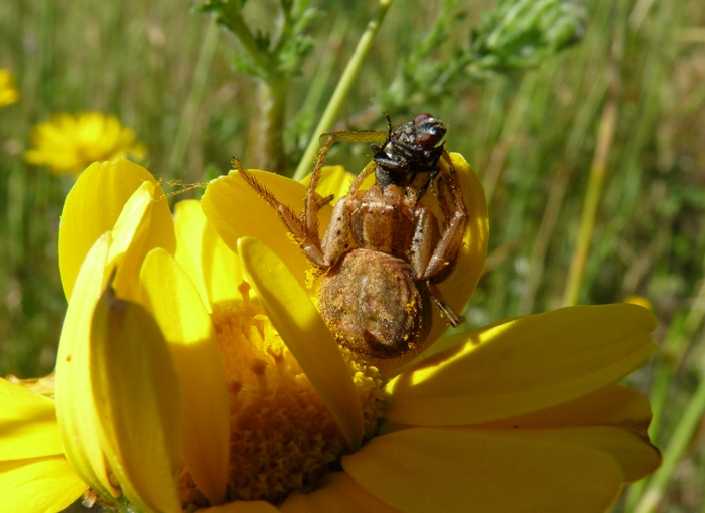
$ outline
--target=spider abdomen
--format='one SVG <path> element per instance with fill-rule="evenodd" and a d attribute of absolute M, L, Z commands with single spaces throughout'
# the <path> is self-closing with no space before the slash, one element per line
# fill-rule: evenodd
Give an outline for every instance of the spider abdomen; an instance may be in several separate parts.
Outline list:
<path fill-rule="evenodd" d="M 346 253 L 333 271 L 322 277 L 319 292 L 319 307 L 323 318 L 331 331 L 341 343 L 355 352 L 381 358 L 397 356 L 413 349 L 417 342 L 424 339 L 430 323 L 429 318 L 428 298 L 417 288 L 411 266 L 406 262 L 387 253 L 360 247 Z"/>

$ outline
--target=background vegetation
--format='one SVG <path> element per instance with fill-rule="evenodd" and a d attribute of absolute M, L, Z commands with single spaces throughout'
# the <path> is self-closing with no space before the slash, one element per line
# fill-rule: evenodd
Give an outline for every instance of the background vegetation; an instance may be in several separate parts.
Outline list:
<path fill-rule="evenodd" d="M 410 112 L 430 111 L 447 121 L 449 148 L 462 152 L 480 173 L 491 205 L 491 250 L 488 271 L 466 314 L 473 326 L 506 317 L 555 308 L 567 302 L 598 303 L 621 301 L 634 294 L 649 299 L 659 320 L 660 353 L 635 378 L 636 385 L 652 394 L 655 417 L 653 433 L 666 458 L 663 469 L 645 485 L 634 486 L 616 511 L 705 513 L 705 330 L 705 85 L 705 4 L 700 0 L 594 0 L 585 2 L 586 24 L 582 40 L 556 56 L 513 64 L 494 61 L 448 78 L 442 72 L 459 63 L 473 30 L 493 1 L 458 2 L 413 0 L 393 5 L 337 119 L 339 127 L 386 128 L 381 114 L 388 111 L 398 123 Z M 234 154 L 252 166 L 260 157 L 253 152 L 260 118 L 257 80 L 237 71 L 234 62 L 242 54 L 233 35 L 220 29 L 209 15 L 198 14 L 184 2 L 124 0 L 120 2 L 3 0 L 0 4 L 0 65 L 15 73 L 22 97 L 16 105 L 0 110 L 0 375 L 33 376 L 51 371 L 65 305 L 56 264 L 56 231 L 63 198 L 73 181 L 24 164 L 22 156 L 31 126 L 55 112 L 98 110 L 117 115 L 149 149 L 148 167 L 161 178 L 193 183 L 226 171 Z M 310 55 L 292 58 L 284 107 L 282 173 L 291 174 L 359 36 L 377 9 L 377 2 L 328 1 L 311 3 L 320 10 L 304 27 L 313 45 Z M 244 14 L 253 32 L 277 30 L 270 17 L 279 4 L 265 1 L 248 3 Z M 365 146 L 336 148 L 328 159 L 359 170 L 370 155 Z M 587 229 L 595 207 L 594 232 Z"/>

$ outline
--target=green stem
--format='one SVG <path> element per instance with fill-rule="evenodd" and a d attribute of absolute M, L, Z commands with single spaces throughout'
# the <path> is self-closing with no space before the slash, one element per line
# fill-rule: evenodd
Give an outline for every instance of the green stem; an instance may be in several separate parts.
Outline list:
<path fill-rule="evenodd" d="M 177 132 L 175 136 L 167 167 L 173 176 L 184 176 L 183 161 L 191 137 L 194 124 L 194 120 L 198 113 L 199 107 L 204 98 L 206 87 L 210 73 L 210 69 L 218 43 L 218 31 L 215 23 L 209 23 L 203 41 L 195 68 L 193 82 L 184 106 Z"/>
<path fill-rule="evenodd" d="M 286 161 L 283 138 L 285 122 L 287 81 L 283 79 L 271 80 L 258 80 L 257 87 L 257 100 L 256 104 L 258 112 L 249 135 L 248 147 L 251 153 L 247 156 L 251 165 L 283 174 L 286 168 Z"/>
<path fill-rule="evenodd" d="M 269 51 L 260 47 L 242 15 L 241 9 L 236 2 L 226 2 L 221 14 L 220 22 L 233 32 L 254 63 L 258 73 L 257 81 L 255 122 L 249 134 L 247 147 L 250 151 L 248 158 L 250 165 L 282 173 L 285 169 L 286 165 L 283 137 L 286 109 L 287 78 L 278 68 L 275 56 L 277 51 Z M 290 21 L 287 19 L 286 31 Z"/>
<path fill-rule="evenodd" d="M 664 453 L 662 466 L 653 477 L 634 513 L 652 513 L 656 509 L 677 466 L 689 444 L 701 418 L 705 415 L 705 373 L 701 373 L 699 385 L 689 402 Z"/>
<path fill-rule="evenodd" d="M 668 408 L 668 399 L 671 385 L 678 370 L 683 364 L 683 360 L 690 346 L 690 341 L 695 339 L 696 334 L 705 319 L 705 278 L 703 278 L 691 307 L 683 323 L 673 322 L 665 338 L 665 342 L 661 350 L 661 356 L 656 361 L 656 365 L 650 397 L 652 412 L 652 420 L 649 432 L 650 438 L 658 443 L 661 438 L 661 434 L 665 426 L 663 421 L 664 415 Z M 633 512 L 640 502 L 645 500 L 644 493 L 652 483 L 645 479 L 631 486 L 625 502 L 625 511 Z"/>
<path fill-rule="evenodd" d="M 261 72 L 275 74 L 276 67 L 271 56 L 268 52 L 262 50 L 257 44 L 254 36 L 248 27 L 242 15 L 240 7 L 236 6 L 236 2 L 227 2 L 221 14 L 220 21 L 235 34 L 243 47 L 253 60 Z M 266 78 L 270 78 L 274 75 L 267 75 Z"/>
<path fill-rule="evenodd" d="M 603 188 L 606 171 L 608 154 L 612 143 L 617 119 L 617 106 L 615 98 L 609 100 L 603 111 L 598 133 L 598 140 L 590 173 L 588 185 L 580 221 L 580 225 L 577 243 L 571 264 L 563 301 L 564 305 L 574 305 L 578 299 L 586 265 L 590 245 L 595 225 L 598 207 Z"/>
<path fill-rule="evenodd" d="M 370 20 L 366 29 L 359 41 L 354 53 L 348 62 L 334 91 L 325 109 L 293 176 L 294 180 L 300 180 L 311 170 L 312 164 L 318 149 L 320 136 L 332 126 L 354 82 L 357 78 L 388 10 L 394 0 L 380 0 L 377 12 L 374 18 Z"/>

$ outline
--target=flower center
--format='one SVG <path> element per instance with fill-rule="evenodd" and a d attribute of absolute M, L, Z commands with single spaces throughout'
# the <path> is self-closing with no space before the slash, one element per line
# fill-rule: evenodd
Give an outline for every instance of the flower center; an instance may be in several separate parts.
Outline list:
<path fill-rule="evenodd" d="M 291 491 L 312 489 L 326 472 L 335 468 L 346 449 L 345 441 L 332 416 L 284 343 L 257 301 L 249 298 L 247 285 L 243 284 L 240 289 L 245 300 L 218 304 L 214 306 L 213 318 L 218 344 L 224 357 L 226 377 L 229 389 L 231 427 L 230 442 L 230 470 L 228 496 L 230 500 L 266 500 L 274 503 L 281 502 Z M 353 378 L 363 406 L 366 439 L 372 437 L 377 431 L 384 404 L 382 379 L 378 370 L 359 360 L 349 351 L 341 349 Z"/>

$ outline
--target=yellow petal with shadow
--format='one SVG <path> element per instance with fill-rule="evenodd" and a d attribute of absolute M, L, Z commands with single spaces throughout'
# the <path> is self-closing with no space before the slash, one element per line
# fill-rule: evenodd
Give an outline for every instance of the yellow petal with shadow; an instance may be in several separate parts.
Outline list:
<path fill-rule="evenodd" d="M 107 284 L 111 269 L 107 262 L 111 237 L 108 231 L 97 239 L 87 254 L 76 280 L 74 291 L 69 302 L 60 338 L 55 371 L 55 404 L 57 419 L 60 426 L 65 453 L 78 474 L 97 492 L 105 496 L 117 495 L 118 491 L 110 481 L 108 467 L 98 434 L 98 421 L 91 378 L 92 368 L 89 360 L 91 348 L 90 341 L 91 320 L 97 304 Z"/>
<path fill-rule="evenodd" d="M 558 445 L 585 447 L 600 451 L 611 456 L 619 464 L 625 481 L 630 482 L 640 479 L 651 473 L 659 467 L 661 462 L 661 455 L 657 448 L 650 444 L 647 437 L 642 437 L 631 431 L 609 426 L 590 426 L 586 427 L 561 428 L 544 430 L 540 429 L 531 429 L 524 432 L 527 439 Z"/>
<path fill-rule="evenodd" d="M 168 344 L 179 381 L 183 405 L 183 439 L 185 463 L 195 482 L 214 505 L 223 502 L 228 477 L 229 455 L 229 406 L 224 367 L 221 355 L 217 347 L 209 313 L 191 280 L 170 254 L 161 248 L 154 248 L 145 259 L 140 276 L 146 301 Z"/>
<path fill-rule="evenodd" d="M 174 223 L 176 239 L 176 248 L 174 254 L 174 258 L 187 273 L 203 299 L 204 304 L 210 304 L 206 283 L 205 272 L 203 268 L 203 255 L 204 251 L 203 238 L 207 220 L 198 200 L 190 199 L 179 201 L 174 207 Z"/>
<path fill-rule="evenodd" d="M 88 250 L 102 233 L 112 228 L 120 213 L 124 204 L 137 188 L 145 181 L 155 183 L 154 178 L 146 169 L 125 159 L 120 159 L 109 162 L 97 162 L 88 167 L 78 178 L 66 198 L 59 225 L 58 250 L 60 274 L 66 298 L 70 298 L 79 269 Z M 155 211 L 151 231 L 151 246 L 162 246 L 170 251 L 175 247 L 171 216 L 166 199 L 157 186 Z"/>
<path fill-rule="evenodd" d="M 360 452 L 342 458 L 343 470 L 370 493 L 406 513 L 427 513 L 434 510 L 449 513 L 475 511 L 486 513 L 566 513 L 593 513 L 607 510 L 619 494 L 623 475 L 614 459 L 599 450 L 535 439 L 520 431 L 475 431 L 431 429 L 408 429 L 374 438 Z"/>
<path fill-rule="evenodd" d="M 242 299 L 238 288 L 243 279 L 239 258 L 235 252 L 227 246 L 206 217 L 200 202 L 196 200 L 185 200 L 176 204 L 174 220 L 177 236 L 177 246 L 175 258 L 193 280 L 209 309 L 210 305 L 235 299 Z"/>
<path fill-rule="evenodd" d="M 640 436 L 646 436 L 648 427 L 651 420 L 651 410 L 648 397 L 638 391 L 626 386 L 618 384 L 612 384 L 576 399 L 550 407 L 519 416 L 499 420 L 483 424 L 478 427 L 489 428 L 538 428 L 590 426 L 612 426 L 632 431 Z"/>
<path fill-rule="evenodd" d="M 207 223 L 203 241 L 204 247 L 204 268 L 210 303 L 214 304 L 234 300 L 243 300 L 239 287 L 244 280 L 242 268 L 239 257 L 221 238 L 211 223 Z"/>
<path fill-rule="evenodd" d="M 23 386 L 0 379 L 0 461 L 22 459 L 56 455 L 63 455 L 63 446 L 57 424 L 53 400 L 31 391 Z"/>
<path fill-rule="evenodd" d="M 139 283 L 137 279 L 141 265 L 147 252 L 154 247 L 157 237 L 153 230 L 159 229 L 159 205 L 161 201 L 154 194 L 160 194 L 157 184 L 149 182 L 143 182 L 134 192 L 125 203 L 112 229 L 112 239 L 109 258 L 110 262 L 116 266 L 117 271 L 112 285 L 119 297 L 126 299 L 139 300 Z M 168 230 L 173 232 L 173 227 L 169 227 Z"/>
<path fill-rule="evenodd" d="M 0 495 L 2 503 L 2 511 L 14 513 L 57 513 L 62 511 L 79 498 L 88 487 L 76 474 L 63 456 L 54 456 L 27 460 L 9 461 L 0 461 Z"/>
<path fill-rule="evenodd" d="M 335 419 L 343 435 L 351 448 L 357 448 L 362 440 L 363 426 L 362 408 L 349 369 L 343 359 L 336 343 L 305 291 L 297 282 L 280 258 L 262 242 L 253 238 L 247 237 L 239 240 L 238 250 L 248 281 L 254 288 L 275 328 Z"/>
<path fill-rule="evenodd" d="M 311 266 L 301 250 L 290 235 L 274 209 L 248 186 L 235 170 L 228 175 L 211 181 L 202 200 L 202 206 L 209 220 L 225 242 L 232 250 L 237 252 L 237 239 L 246 235 L 259 239 L 277 253 L 301 286 L 305 286 L 305 273 Z M 273 173 L 256 170 L 248 170 L 276 198 L 296 211 L 301 211 L 305 194 L 305 187 L 300 183 Z M 326 226 L 330 217 L 331 206 L 324 206 L 319 213 L 319 227 Z"/>
<path fill-rule="evenodd" d="M 309 493 L 298 493 L 289 497 L 280 507 L 282 513 L 327 513 L 331 512 L 340 513 L 399 513 L 399 510 L 393 508 L 367 492 L 350 477 L 341 471 L 328 476 L 322 484 L 315 490 Z"/>
<path fill-rule="evenodd" d="M 270 503 L 265 501 L 237 501 L 226 504 L 197 510 L 197 513 L 279 513 L 280 510 L 278 509 Z"/>
<path fill-rule="evenodd" d="M 178 381 L 164 337 L 152 316 L 141 305 L 118 299 L 109 289 L 101 297 L 92 319 L 90 342 L 91 383 L 94 389 L 95 405 L 98 415 L 98 435 L 114 475 L 127 499 L 145 512 L 175 513 L 181 511 L 177 488 L 182 413 Z"/>
<path fill-rule="evenodd" d="M 454 350 L 436 355 L 398 376 L 386 386 L 392 395 L 388 417 L 393 423 L 434 426 L 476 424 L 521 415 L 569 401 L 613 383 L 638 366 L 650 355 L 654 348 L 650 334 L 656 325 L 653 315 L 643 308 L 626 304 L 569 307 L 551 312 L 519 318 L 469 335 L 466 343 Z"/>

